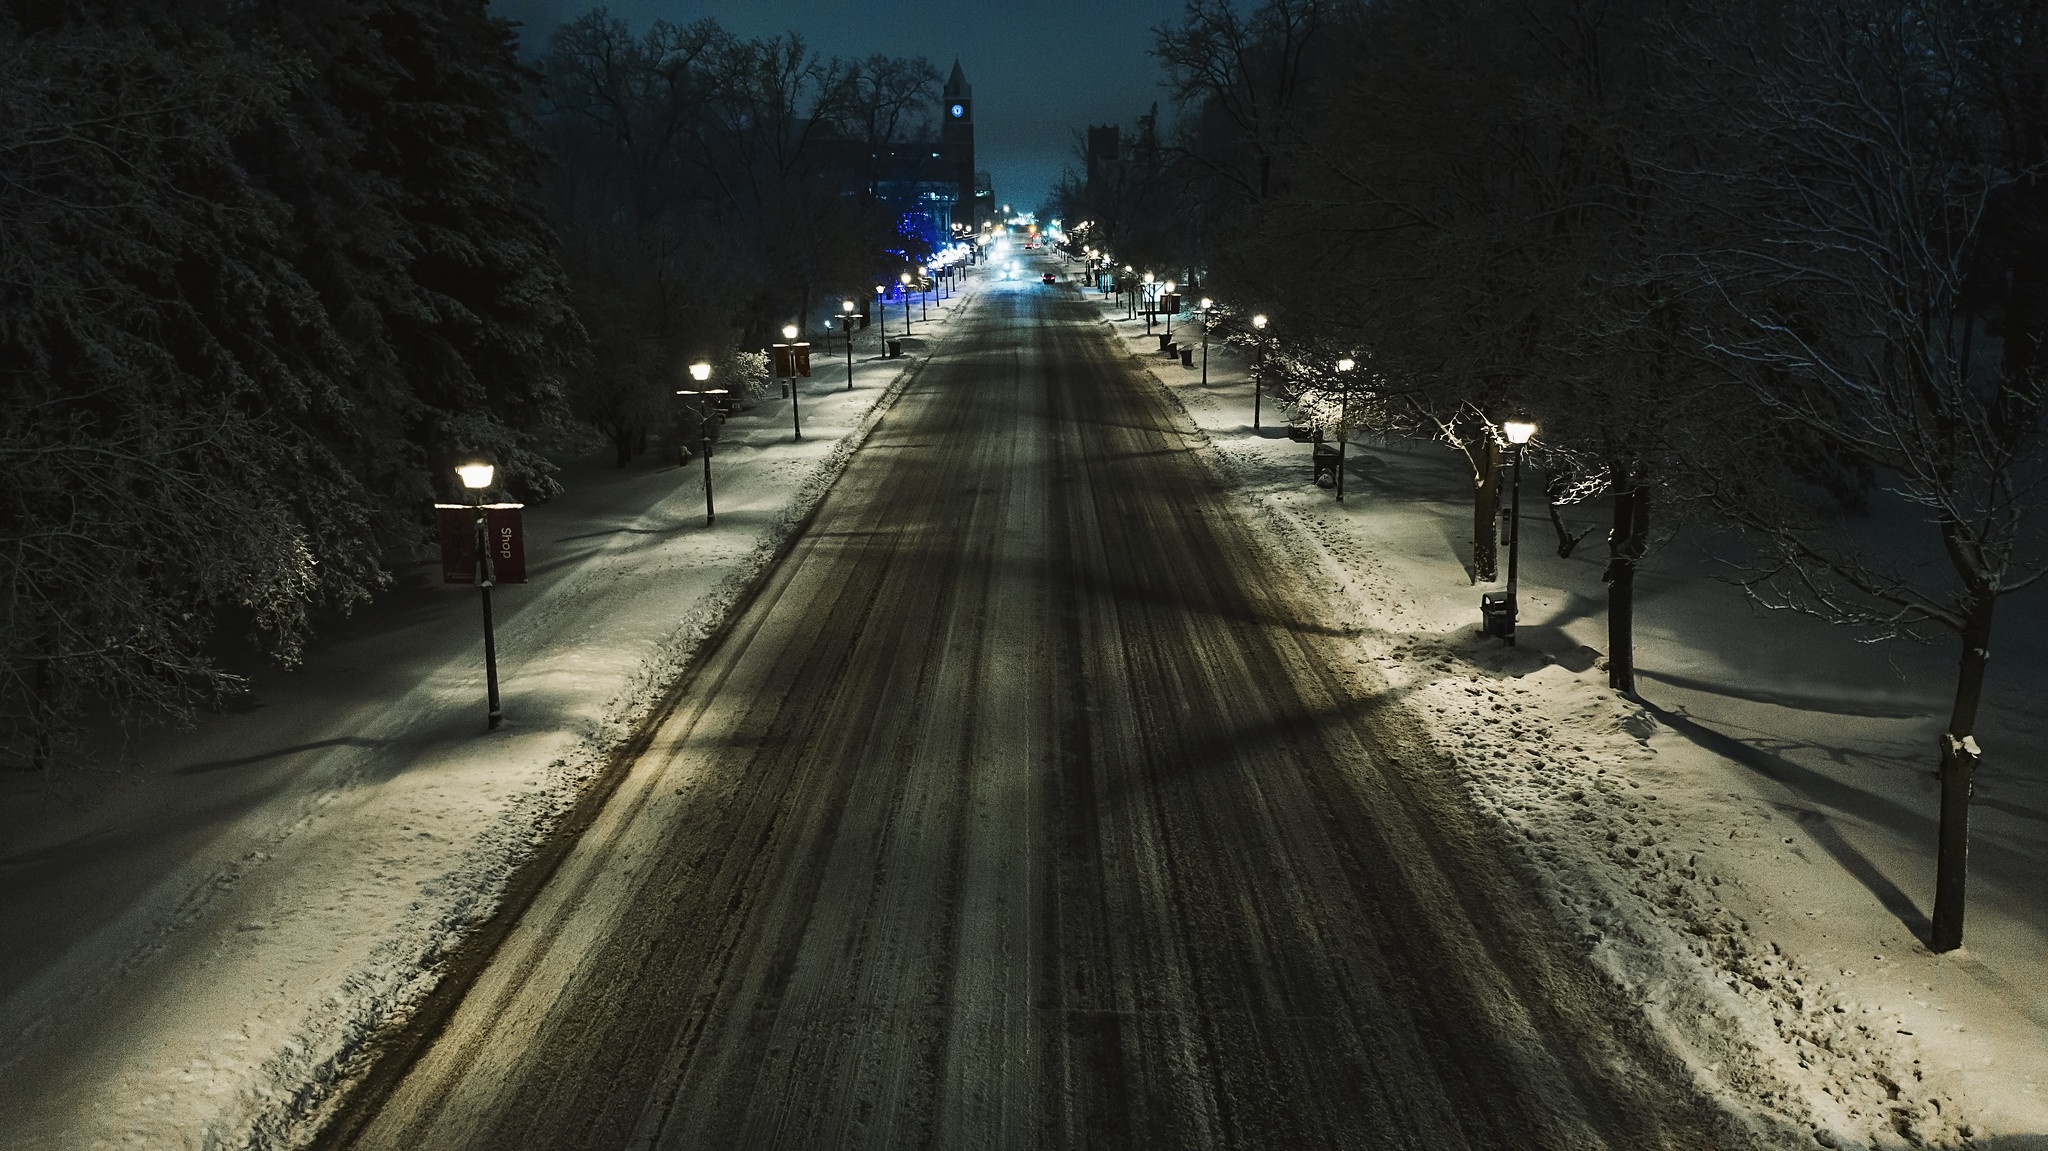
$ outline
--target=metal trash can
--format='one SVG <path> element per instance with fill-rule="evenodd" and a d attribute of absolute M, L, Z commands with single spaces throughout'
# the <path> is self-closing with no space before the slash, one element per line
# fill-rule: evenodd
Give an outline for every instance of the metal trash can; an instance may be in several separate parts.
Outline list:
<path fill-rule="evenodd" d="M 1193 360 L 1194 350 L 1193 346 L 1183 346 L 1179 348 L 1181 363 L 1184 368 L 1194 368 Z"/>
<path fill-rule="evenodd" d="M 1172 354 L 1176 343 L 1163 333 L 1158 336 L 1159 345 L 1159 349 L 1162 354 Z"/>
<path fill-rule="evenodd" d="M 887 358 L 900 358 L 902 355 L 902 345 L 900 339 L 889 339 L 887 342 Z"/>
<path fill-rule="evenodd" d="M 1481 602 L 1482 624 L 1482 634 L 1513 640 L 1515 628 L 1515 604 L 1512 596 L 1505 591 L 1483 593 Z"/>
<path fill-rule="evenodd" d="M 1326 443 L 1316 443 L 1312 452 L 1313 482 L 1320 487 L 1333 487 L 1336 482 L 1340 458 L 1338 446 Z"/>

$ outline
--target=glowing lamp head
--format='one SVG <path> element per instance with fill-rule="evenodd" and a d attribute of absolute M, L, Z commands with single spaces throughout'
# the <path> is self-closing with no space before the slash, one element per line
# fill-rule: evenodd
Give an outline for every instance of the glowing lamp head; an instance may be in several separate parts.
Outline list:
<path fill-rule="evenodd" d="M 795 324 L 785 325 L 782 329 L 782 333 L 785 339 L 790 340 L 794 340 L 800 332 L 798 328 Z"/>
<path fill-rule="evenodd" d="M 1268 325 L 1268 317 L 1263 314 L 1256 314 L 1251 319 L 1251 324 L 1255 329 L 1263 331 Z"/>
<path fill-rule="evenodd" d="M 1355 368 L 1355 360 L 1348 358 L 1344 358 L 1337 361 L 1336 367 L 1339 372 L 1349 372 Z"/>
<path fill-rule="evenodd" d="M 478 461 L 461 464 L 455 469 L 464 487 L 473 491 L 481 491 L 491 486 L 496 472 L 492 464 Z"/>
<path fill-rule="evenodd" d="M 1531 440 L 1536 431 L 1536 426 L 1533 422 L 1518 420 L 1508 420 L 1503 425 L 1503 432 L 1510 443 L 1518 446 L 1523 445 Z"/>
<path fill-rule="evenodd" d="M 855 311 L 855 303 L 850 299 L 846 299 L 842 301 L 841 308 L 842 313 L 850 314 Z"/>
<path fill-rule="evenodd" d="M 1152 272 L 1149 271 L 1143 274 L 1143 282 L 1148 285 L 1154 283 L 1154 276 Z"/>
<path fill-rule="evenodd" d="M 886 290 L 885 286 L 881 285 L 876 285 L 874 290 L 877 295 L 880 296 L 885 294 Z"/>
<path fill-rule="evenodd" d="M 1213 305 L 1213 300 L 1204 296 L 1199 302 L 1199 308 L 1204 311 L 1210 310 Z"/>
<path fill-rule="evenodd" d="M 907 286 L 912 280 L 910 273 L 906 272 L 899 275 L 899 282 Z"/>
<path fill-rule="evenodd" d="M 693 380 L 699 383 L 707 382 L 710 377 L 712 370 L 710 363 L 700 362 L 689 365 L 689 373 Z"/>
<path fill-rule="evenodd" d="M 1164 287 L 1164 291 L 1170 294 L 1176 292 L 1177 288 L 1176 282 L 1170 280 L 1165 282 Z"/>

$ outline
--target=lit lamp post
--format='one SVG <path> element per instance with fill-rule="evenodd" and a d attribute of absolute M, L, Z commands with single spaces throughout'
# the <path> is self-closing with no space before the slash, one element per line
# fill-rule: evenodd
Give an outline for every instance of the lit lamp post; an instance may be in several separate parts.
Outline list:
<path fill-rule="evenodd" d="M 1177 285 L 1175 281 L 1168 280 L 1163 286 L 1163 297 L 1170 297 L 1176 294 Z M 1171 326 L 1174 312 L 1170 311 L 1166 313 L 1164 334 L 1167 340 L 1171 341 Z"/>
<path fill-rule="evenodd" d="M 925 266 L 919 264 L 917 272 L 919 290 L 920 320 L 928 320 L 927 304 L 929 293 L 929 281 L 927 277 L 927 270 Z"/>
<path fill-rule="evenodd" d="M 875 288 L 876 298 L 876 310 L 875 317 L 878 334 L 878 345 L 881 349 L 883 358 L 886 358 L 886 317 L 884 305 L 886 290 L 886 286 L 878 284 Z"/>
<path fill-rule="evenodd" d="M 1265 353 L 1264 331 L 1268 325 L 1268 317 L 1262 314 L 1252 316 L 1251 323 L 1258 335 L 1252 375 L 1254 387 L 1254 429 L 1259 430 L 1261 426 L 1261 377 Z"/>
<path fill-rule="evenodd" d="M 846 332 L 846 348 L 847 390 L 853 390 L 853 363 L 851 341 L 853 332 L 855 304 L 851 299 L 843 299 L 841 306 Z"/>
<path fill-rule="evenodd" d="M 1153 273 L 1147 271 L 1143 276 L 1140 292 L 1144 298 L 1145 306 L 1146 334 L 1149 339 L 1151 335 L 1153 312 L 1151 305 L 1151 295 L 1150 288 L 1154 281 Z"/>
<path fill-rule="evenodd" d="M 482 502 L 484 492 L 492 483 L 495 471 L 493 464 L 478 461 L 460 465 L 456 469 L 463 486 L 470 491 L 475 508 L 476 583 L 481 593 L 487 679 L 488 729 L 495 730 L 501 725 L 502 717 L 495 652 L 494 628 L 490 594 L 495 575 L 487 524 L 487 515 Z"/>
<path fill-rule="evenodd" d="M 790 358 L 789 389 L 792 402 L 793 439 L 802 441 L 800 421 L 799 398 L 799 380 L 796 370 L 796 351 L 795 342 L 800 330 L 795 324 L 783 326 L 782 333 L 786 340 L 790 342 L 789 352 Z"/>
<path fill-rule="evenodd" d="M 1518 552 L 1520 521 L 1519 512 L 1519 492 L 1524 448 L 1536 432 L 1536 424 L 1522 420 L 1508 420 L 1503 425 L 1504 434 L 1514 448 L 1513 473 L 1511 492 L 1509 553 L 1506 589 L 1506 616 L 1504 637 L 1510 646 L 1515 643 L 1515 630 L 1518 614 L 1517 590 L 1518 582 Z"/>
<path fill-rule="evenodd" d="M 1202 318 L 1202 383 L 1205 387 L 1207 383 L 1207 335 L 1209 328 L 1209 315 L 1214 303 L 1210 298 L 1204 297 L 1199 300 L 1199 308 Z"/>
<path fill-rule="evenodd" d="M 1338 456 L 1335 488 L 1337 501 L 1344 502 L 1345 465 L 1346 449 L 1348 443 L 1348 384 L 1349 374 L 1355 367 L 1355 361 L 1349 358 L 1342 358 L 1336 364 L 1340 385 L 1340 418 L 1338 422 Z"/>
<path fill-rule="evenodd" d="M 906 327 L 906 338 L 910 335 L 911 327 L 910 304 L 910 293 L 909 289 L 913 279 L 909 272 L 905 272 L 900 275 L 899 280 L 904 289 L 904 300 Z"/>
<path fill-rule="evenodd" d="M 1123 269 L 1126 278 L 1121 283 L 1131 286 L 1125 293 L 1130 309 L 1127 319 L 1136 320 L 1137 310 L 1136 296 L 1137 288 L 1128 277 L 1135 273 L 1132 265 L 1126 264 Z"/>
<path fill-rule="evenodd" d="M 689 365 L 690 376 L 700 387 L 693 389 L 678 389 L 676 395 L 694 397 L 700 432 L 700 452 L 703 462 L 707 528 L 715 524 L 715 507 L 713 493 L 712 454 L 712 439 L 710 433 L 710 397 L 727 394 L 727 389 L 713 389 L 702 387 L 711 377 L 711 364 L 699 362 Z"/>

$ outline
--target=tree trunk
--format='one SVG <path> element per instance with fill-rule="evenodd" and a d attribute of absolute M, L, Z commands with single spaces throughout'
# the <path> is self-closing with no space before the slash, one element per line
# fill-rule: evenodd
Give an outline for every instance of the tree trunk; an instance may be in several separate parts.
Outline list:
<path fill-rule="evenodd" d="M 1481 443 L 1475 446 L 1472 457 L 1477 465 L 1475 484 L 1473 569 L 1475 582 L 1492 582 L 1498 578 L 1498 538 L 1495 520 L 1500 515 L 1502 474 L 1500 445 L 1490 433 L 1481 433 Z"/>
<path fill-rule="evenodd" d="M 1614 690 L 1632 695 L 1636 692 L 1633 653 L 1634 578 L 1647 544 L 1649 507 L 1645 467 L 1639 463 L 1612 466 L 1613 515 L 1610 536 L 1610 559 L 1602 578 L 1609 591 L 1609 683 Z"/>
<path fill-rule="evenodd" d="M 1973 588 L 1964 627 L 1956 695 L 1951 717 L 1942 742 L 1939 773 L 1940 803 L 1936 888 L 1929 947 L 1937 953 L 1955 950 L 1962 944 L 1966 890 L 1969 806 L 1972 795 L 1972 774 L 1981 754 L 1973 736 L 1985 675 L 1996 594 L 1987 587 Z"/>

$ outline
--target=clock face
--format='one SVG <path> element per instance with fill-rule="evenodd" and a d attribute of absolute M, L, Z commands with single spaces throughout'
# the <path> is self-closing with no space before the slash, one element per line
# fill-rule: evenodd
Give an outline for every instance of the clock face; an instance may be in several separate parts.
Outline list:
<path fill-rule="evenodd" d="M 950 108 L 950 115 L 954 118 L 964 118 L 965 112 L 965 105 L 958 103 L 953 103 Z"/>

